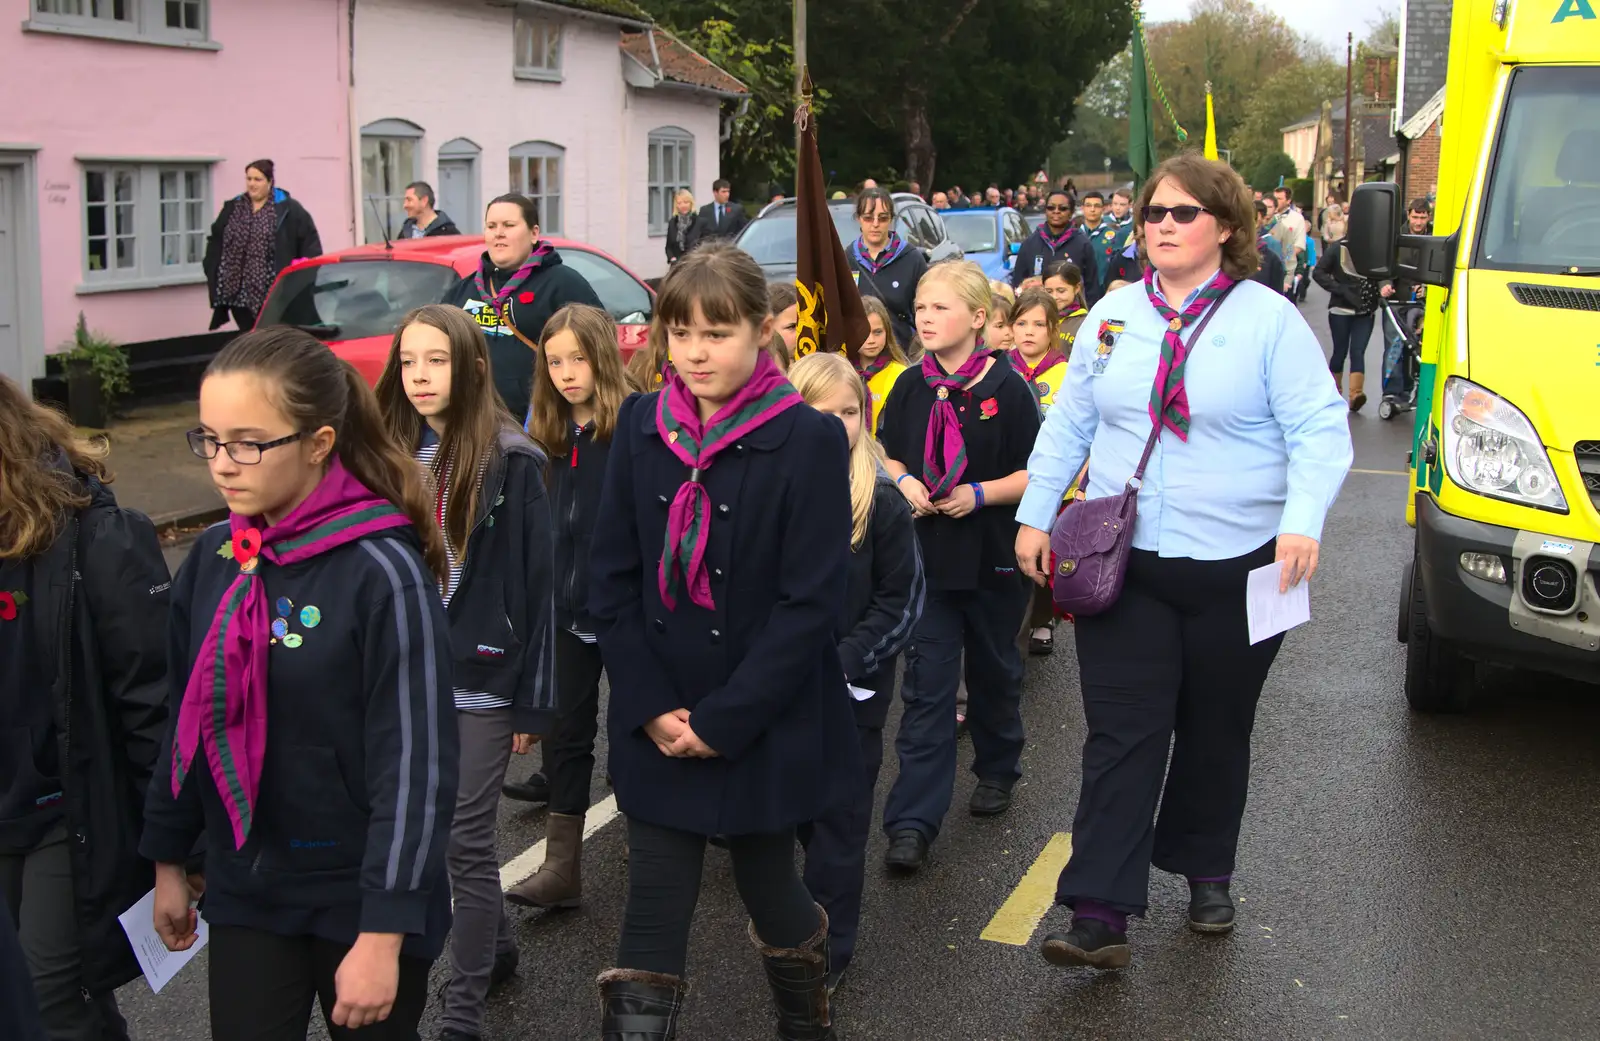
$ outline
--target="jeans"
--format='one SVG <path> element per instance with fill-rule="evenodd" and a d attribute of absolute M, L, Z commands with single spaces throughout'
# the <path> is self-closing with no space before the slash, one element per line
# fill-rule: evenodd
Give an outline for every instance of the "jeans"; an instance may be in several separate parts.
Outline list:
<path fill-rule="evenodd" d="M 543 741 L 544 764 L 550 787 L 549 811 L 553 813 L 581 816 L 588 810 L 595 761 L 594 748 L 598 727 L 599 685 L 603 667 L 599 646 L 584 642 L 570 632 L 562 630 L 556 636 L 555 679 L 558 693 L 559 713 L 550 733 Z"/>
<path fill-rule="evenodd" d="M 1330 360 L 1330 371 L 1337 375 L 1343 372 L 1347 352 L 1349 357 L 1349 368 L 1351 373 L 1364 373 L 1364 353 L 1374 327 L 1374 314 L 1350 315 L 1330 313 L 1328 317 L 1332 336 L 1333 348 Z"/>
<path fill-rule="evenodd" d="M 305 1041 L 314 997 L 318 999 L 332 1041 L 417 1041 L 419 1022 L 427 1001 L 430 963 L 402 955 L 399 959 L 398 985 L 393 1009 L 386 1020 L 354 1030 L 332 1025 L 331 1018 L 337 999 L 335 975 L 350 947 L 313 936 L 285 936 L 249 928 L 212 925 L 209 942 L 209 987 L 212 1037 L 220 1041 Z"/>
<path fill-rule="evenodd" d="M 1189 877 L 1211 878 L 1232 875 L 1248 784 L 1252 732 L 1257 702 L 1283 635 L 1250 646 L 1244 593 L 1248 571 L 1273 562 L 1275 545 L 1271 542 L 1248 555 L 1227 560 L 1164 559 L 1149 551 L 1132 551 L 1122 594 L 1106 613 L 1076 619 L 1075 632 L 1087 732 L 1082 758 L 1082 782 L 1073 827 L 1073 853 L 1059 878 L 1056 901 L 1071 906 L 1079 899 L 1098 901 L 1126 914 L 1144 914 L 1151 866 Z"/>
<path fill-rule="evenodd" d="M 502 896 L 496 842 L 496 815 L 513 735 L 512 708 L 457 711 L 461 750 L 458 793 L 447 856 L 454 909 L 449 952 L 452 977 L 444 991 L 442 1025 L 472 1036 L 480 1033 L 495 955 L 515 950 Z"/>
<path fill-rule="evenodd" d="M 973 771 L 981 781 L 990 781 L 1009 789 L 1021 775 L 1020 758 L 1025 738 L 1020 712 L 1023 667 L 1017 639 L 1030 598 L 1020 579 L 1007 587 L 962 591 L 928 591 L 923 613 L 906 654 L 906 672 L 902 695 L 904 710 L 896 740 L 900 771 L 884 809 L 884 831 L 917 830 L 931 842 L 937 835 L 951 802 L 956 766 L 955 700 L 963 651 L 969 696 L 967 722 L 974 749 Z"/>
<path fill-rule="evenodd" d="M 690 928 L 700 889 L 706 836 L 628 818 L 629 888 L 616 967 L 683 976 L 686 963 Z M 815 935 L 821 922 L 813 899 L 794 867 L 795 833 L 792 828 L 777 833 L 726 837 L 736 886 L 758 936 L 768 946 L 793 948 L 801 946 Z"/>
<path fill-rule="evenodd" d="M 37 848 L 24 854 L 0 854 L 0 893 L 15 923 L 31 974 L 41 1018 L 50 1041 L 120 1041 L 127 1038 L 127 1030 L 112 993 L 86 997 L 81 975 L 81 951 L 69 843 L 65 824 L 52 829 Z"/>

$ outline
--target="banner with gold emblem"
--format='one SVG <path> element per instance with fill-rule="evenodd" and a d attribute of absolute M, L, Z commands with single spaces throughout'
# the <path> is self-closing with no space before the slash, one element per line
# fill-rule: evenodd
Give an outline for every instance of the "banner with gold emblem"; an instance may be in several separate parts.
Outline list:
<path fill-rule="evenodd" d="M 819 350 L 845 354 L 854 365 L 858 349 L 870 333 L 863 305 L 828 207 L 810 100 L 810 79 L 806 74 L 801 102 L 795 117 L 801 131 L 796 188 L 798 325 L 794 352 L 796 359 Z"/>

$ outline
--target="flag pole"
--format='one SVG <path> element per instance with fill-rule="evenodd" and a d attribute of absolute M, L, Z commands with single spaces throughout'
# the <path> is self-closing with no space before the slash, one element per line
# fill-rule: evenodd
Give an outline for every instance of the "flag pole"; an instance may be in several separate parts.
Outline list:
<path fill-rule="evenodd" d="M 810 98 L 805 86 L 807 59 L 807 0 L 793 0 L 792 6 L 793 26 L 793 48 L 794 84 L 795 104 L 797 108 L 803 105 L 809 105 Z M 795 141 L 796 170 L 798 170 L 801 143 L 802 127 L 797 123 Z"/>

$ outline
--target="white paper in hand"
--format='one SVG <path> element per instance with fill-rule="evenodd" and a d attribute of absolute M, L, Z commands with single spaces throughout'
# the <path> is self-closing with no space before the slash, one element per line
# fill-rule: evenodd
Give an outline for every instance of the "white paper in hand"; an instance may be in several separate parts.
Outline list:
<path fill-rule="evenodd" d="M 848 687 L 852 699 L 858 702 L 868 700 L 876 695 L 876 691 L 864 688 L 851 684 Z"/>
<path fill-rule="evenodd" d="M 1253 645 L 1309 621 L 1310 615 L 1308 581 L 1304 580 L 1284 593 L 1279 592 L 1281 563 L 1275 562 L 1249 572 L 1247 580 L 1246 601 L 1250 644 Z"/>
<path fill-rule="evenodd" d="M 206 944 L 208 939 L 208 925 L 202 916 L 197 916 L 196 940 L 188 950 L 177 952 L 169 951 L 155 930 L 153 917 L 154 889 L 118 917 L 152 992 L 159 993 L 166 984 L 171 981 Z"/>

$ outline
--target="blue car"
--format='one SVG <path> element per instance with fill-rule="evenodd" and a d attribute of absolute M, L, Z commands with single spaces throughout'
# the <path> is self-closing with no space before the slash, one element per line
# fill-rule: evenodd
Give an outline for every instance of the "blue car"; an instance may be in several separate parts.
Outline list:
<path fill-rule="evenodd" d="M 991 280 L 1008 281 L 1016 256 L 1029 232 L 1023 216 L 1012 207 L 979 207 L 960 210 L 946 210 L 941 213 L 949 237 L 961 247 L 967 259 L 976 262 Z"/>

